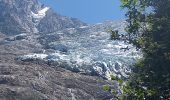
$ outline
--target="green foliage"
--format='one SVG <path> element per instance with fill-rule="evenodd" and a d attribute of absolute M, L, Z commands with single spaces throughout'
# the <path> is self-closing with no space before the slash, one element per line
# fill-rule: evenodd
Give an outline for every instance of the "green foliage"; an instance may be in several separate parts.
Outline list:
<path fill-rule="evenodd" d="M 103 88 L 103 90 L 108 91 L 112 90 L 111 89 L 109 85 L 104 85 Z"/>
<path fill-rule="evenodd" d="M 170 0 L 121 0 L 122 4 L 122 8 L 128 9 L 126 14 L 128 25 L 126 29 L 127 32 L 126 39 L 129 43 L 131 43 L 141 50 L 143 53 L 143 59 L 142 59 L 136 63 L 135 67 L 131 76 L 127 81 L 126 79 L 126 84 L 123 84 L 124 82 L 121 81 L 114 77 L 112 78 L 122 84 L 120 84 L 121 89 L 123 90 L 123 94 L 120 98 L 120 99 L 125 100 L 145 100 L 143 99 L 150 100 L 165 100 L 170 99 L 170 12 L 169 14 L 170 8 Z"/>
<path fill-rule="evenodd" d="M 117 30 L 113 31 L 114 30 L 109 30 L 109 31 L 111 34 L 110 38 L 111 36 L 111 40 L 119 40 L 120 39 L 120 35 L 119 35 Z"/>
<path fill-rule="evenodd" d="M 112 81 L 113 80 L 117 80 L 119 78 L 113 75 L 110 75 Z"/>

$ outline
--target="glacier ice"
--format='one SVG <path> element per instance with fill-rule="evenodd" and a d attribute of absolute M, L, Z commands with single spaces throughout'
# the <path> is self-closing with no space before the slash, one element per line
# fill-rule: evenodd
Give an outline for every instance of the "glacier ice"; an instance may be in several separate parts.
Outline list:
<path fill-rule="evenodd" d="M 84 28 L 85 27 L 80 27 L 79 29 L 73 28 L 69 28 L 64 31 L 60 31 L 52 34 L 56 34 L 60 37 L 59 41 L 56 41 L 48 43 L 53 49 L 57 48 L 55 53 L 50 53 L 38 54 L 26 55 L 26 57 L 31 57 L 35 58 L 36 57 L 55 64 L 59 64 L 57 66 L 63 67 L 69 70 L 86 74 L 100 76 L 105 78 L 110 79 L 110 75 L 114 75 L 123 77 L 127 78 L 131 72 L 131 66 L 135 63 L 137 59 L 140 59 L 142 55 L 141 55 L 140 51 L 137 51 L 133 45 L 126 43 L 122 41 L 115 40 L 115 41 L 109 39 L 110 35 L 109 33 L 105 32 L 106 28 L 102 28 L 107 26 L 108 25 L 98 24 L 95 26 L 88 26 Z M 120 25 L 116 23 L 115 26 L 111 22 L 110 24 L 115 28 L 120 27 Z M 126 48 L 126 47 L 131 48 L 128 50 L 124 50 L 120 48 Z M 63 46 L 66 46 L 65 51 L 59 49 L 63 49 Z M 123 33 L 123 29 L 119 28 L 121 33 Z M 86 31 L 82 31 L 83 28 Z M 81 29 L 81 32 L 77 31 Z M 101 28 L 99 29 L 99 31 L 97 27 Z"/>

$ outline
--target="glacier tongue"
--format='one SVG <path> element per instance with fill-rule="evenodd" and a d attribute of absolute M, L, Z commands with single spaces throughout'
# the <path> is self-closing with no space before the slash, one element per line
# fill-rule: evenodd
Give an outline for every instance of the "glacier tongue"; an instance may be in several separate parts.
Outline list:
<path fill-rule="evenodd" d="M 45 52 L 42 54 L 38 54 L 26 55 L 20 58 L 24 60 L 27 56 L 29 60 L 32 56 L 33 59 L 38 58 L 36 59 L 41 59 L 53 65 L 62 67 L 69 70 L 85 74 L 92 75 L 100 76 L 105 78 L 110 79 L 110 75 L 114 75 L 120 77 L 127 78 L 131 72 L 131 68 L 130 68 L 136 61 L 136 60 L 140 58 L 141 56 L 140 52 L 135 49 L 131 44 L 125 43 L 122 41 L 115 41 L 108 39 L 110 38 L 110 34 L 106 32 L 107 28 L 119 29 L 122 35 L 123 33 L 124 35 L 123 30 L 122 23 L 118 23 L 114 24 L 112 21 L 111 23 L 104 25 L 106 24 L 98 24 L 96 25 L 77 28 L 70 28 L 60 31 L 52 33 L 45 35 L 46 40 L 40 40 L 42 41 L 46 41 L 45 46 L 49 46 L 47 47 L 56 51 L 54 52 Z M 50 40 L 53 38 L 46 38 L 50 36 L 52 37 L 57 36 L 58 38 L 52 41 Z M 121 48 L 129 48 L 129 50 L 125 50 Z M 111 26 L 113 27 L 108 27 Z"/>
<path fill-rule="evenodd" d="M 123 51 L 116 47 L 119 46 L 120 46 L 121 41 L 119 44 L 113 45 L 111 49 L 107 48 L 103 51 L 101 45 L 98 44 L 98 45 L 90 49 L 88 46 L 87 48 L 77 47 L 77 49 L 71 50 L 67 53 L 58 52 L 54 53 L 46 54 L 38 54 L 26 55 L 22 57 L 22 59 L 26 59 L 26 56 L 29 60 L 30 58 L 37 59 L 41 59 L 48 62 L 49 64 L 49 62 L 53 65 L 55 65 L 66 68 L 67 69 L 76 72 L 78 72 L 90 75 L 95 75 L 103 77 L 109 79 L 111 78 L 110 75 L 127 78 L 131 72 L 131 70 L 130 65 L 134 63 L 136 60 L 136 59 L 140 58 L 139 53 L 132 48 L 132 50 L 128 51 Z M 113 43 L 116 42 L 115 40 Z M 102 51 L 99 50 L 101 49 Z M 132 54 L 133 52 L 133 56 Z"/>

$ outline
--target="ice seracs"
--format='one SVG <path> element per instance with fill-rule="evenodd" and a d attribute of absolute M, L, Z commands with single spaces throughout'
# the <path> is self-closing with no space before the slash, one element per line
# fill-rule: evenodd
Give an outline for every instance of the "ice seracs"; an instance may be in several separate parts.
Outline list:
<path fill-rule="evenodd" d="M 44 8 L 38 11 L 38 13 L 31 12 L 33 18 L 40 19 L 44 18 L 46 16 L 46 12 L 51 8 L 47 7 L 44 7 Z"/>
<path fill-rule="evenodd" d="M 45 54 L 27 54 L 29 55 L 25 55 L 21 58 L 24 60 L 25 59 L 44 59 L 49 55 Z"/>
<path fill-rule="evenodd" d="M 103 24 L 99 25 L 99 24 L 91 26 L 85 26 L 69 28 L 45 35 L 45 39 L 41 40 L 46 41 L 52 37 L 56 35 L 60 39 L 53 39 L 53 41 L 49 41 L 45 46 L 49 46 L 50 48 L 48 49 L 52 49 L 55 51 L 49 52 L 43 52 L 43 54 L 35 54 L 23 56 L 23 58 L 28 58 L 23 60 L 27 61 L 34 60 L 40 59 L 46 62 L 51 65 L 59 67 L 62 67 L 71 71 L 81 73 L 88 75 L 95 75 L 100 76 L 107 79 L 109 79 L 112 77 L 109 75 L 119 76 L 117 77 L 127 78 L 131 72 L 130 68 L 134 66 L 133 65 L 136 61 L 136 60 L 140 58 L 141 54 L 140 52 L 136 50 L 136 48 L 132 45 L 127 43 L 123 41 L 114 40 L 110 40 L 110 34 L 106 32 L 109 28 L 113 29 L 118 28 L 119 31 L 120 29 L 120 34 L 124 34 L 123 31 L 121 32 L 123 26 L 119 26 L 123 24 L 122 23 L 114 22 L 109 22 L 109 24 Z M 44 9 L 42 12 L 45 11 Z"/>

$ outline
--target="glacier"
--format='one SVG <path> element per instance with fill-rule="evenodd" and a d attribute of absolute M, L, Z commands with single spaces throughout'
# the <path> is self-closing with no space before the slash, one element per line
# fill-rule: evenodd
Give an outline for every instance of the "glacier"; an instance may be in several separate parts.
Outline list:
<path fill-rule="evenodd" d="M 54 36 L 58 36 L 59 40 L 55 40 L 52 42 L 44 43 L 47 45 L 52 49 L 56 51 L 54 52 L 49 53 L 45 49 L 43 53 L 36 54 L 30 54 L 22 56 L 21 59 L 40 59 L 45 61 L 51 64 L 52 65 L 65 68 L 74 72 L 82 73 L 82 74 L 99 76 L 107 79 L 111 79 L 111 75 L 118 76 L 118 77 L 127 78 L 131 72 L 131 68 L 136 61 L 141 58 L 141 54 L 139 50 L 138 52 L 135 47 L 133 45 L 126 43 L 123 41 L 114 40 L 110 40 L 110 34 L 105 30 L 112 29 L 118 29 L 121 34 L 125 34 L 125 31 L 123 30 L 125 26 L 125 22 L 120 21 L 122 22 L 108 22 L 101 24 L 92 25 L 86 26 L 82 26 L 79 28 L 70 28 L 52 33 L 46 35 L 45 37 L 49 36 L 53 37 Z M 125 50 L 121 48 L 127 48 L 128 46 L 129 50 Z M 51 38 L 47 38 L 48 41 Z"/>

